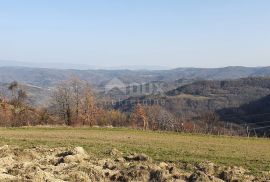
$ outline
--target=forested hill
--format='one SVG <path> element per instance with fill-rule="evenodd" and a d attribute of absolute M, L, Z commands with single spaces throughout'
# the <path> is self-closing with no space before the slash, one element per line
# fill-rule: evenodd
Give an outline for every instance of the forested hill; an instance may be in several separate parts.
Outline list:
<path fill-rule="evenodd" d="M 270 77 L 250 77 L 248 78 L 244 78 L 233 80 L 227 80 L 217 81 L 219 80 L 211 81 L 200 81 L 185 85 L 171 91 L 167 92 L 167 97 L 178 98 L 182 98 L 179 96 L 184 95 L 190 95 L 189 99 L 189 103 L 190 109 L 209 110 L 217 110 L 225 108 L 234 107 L 239 107 L 243 105 L 260 99 L 269 95 L 270 93 Z M 192 97 L 203 97 L 204 99 L 193 101 Z"/>
<path fill-rule="evenodd" d="M 167 94 L 172 96 L 185 93 L 186 94 L 205 96 L 224 95 L 232 94 L 241 95 L 245 94 L 251 96 L 256 95 L 256 93 L 258 97 L 262 96 L 260 94 L 264 95 L 268 93 L 270 90 L 270 77 L 247 77 L 249 78 L 244 78 L 232 80 L 224 80 L 218 81 L 220 80 L 212 81 L 200 81 L 185 85 L 177 88 L 168 92 Z"/>

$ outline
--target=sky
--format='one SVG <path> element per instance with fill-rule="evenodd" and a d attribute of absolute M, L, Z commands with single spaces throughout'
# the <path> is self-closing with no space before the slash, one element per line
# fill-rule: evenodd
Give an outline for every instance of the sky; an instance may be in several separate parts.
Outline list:
<path fill-rule="evenodd" d="M 270 0 L 132 0 L 32 0 L 0 0 L 0 60 L 10 60 L 26 62 L 51 64 L 55 63 L 89 65 L 104 67 L 120 67 L 138 65 L 142 66 L 181 67 L 213 67 L 236 66 L 270 66 Z"/>

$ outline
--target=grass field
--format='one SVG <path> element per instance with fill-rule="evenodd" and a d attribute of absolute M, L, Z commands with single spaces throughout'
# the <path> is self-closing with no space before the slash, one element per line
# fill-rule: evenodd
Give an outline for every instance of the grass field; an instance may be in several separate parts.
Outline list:
<path fill-rule="evenodd" d="M 7 144 L 13 146 L 20 146 L 26 148 L 36 146 L 63 147 L 72 146 L 81 146 L 97 157 L 103 157 L 107 155 L 107 151 L 113 148 L 120 150 L 125 153 L 134 152 L 144 153 L 150 156 L 155 160 L 160 161 L 188 162 L 193 163 L 208 160 L 218 164 L 242 166 L 251 170 L 253 174 L 262 171 L 270 171 L 270 139 L 231 137 L 183 134 L 168 132 L 161 132 L 141 131 L 126 129 L 107 129 L 85 128 L 43 128 L 31 127 L 29 128 L 0 128 L 0 145 Z"/>

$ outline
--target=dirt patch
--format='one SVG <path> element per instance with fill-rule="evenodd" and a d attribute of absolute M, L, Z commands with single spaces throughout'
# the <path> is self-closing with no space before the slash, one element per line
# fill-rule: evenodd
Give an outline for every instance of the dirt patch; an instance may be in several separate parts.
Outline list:
<path fill-rule="evenodd" d="M 218 166 L 210 162 L 205 162 L 197 165 L 168 163 L 164 162 L 155 162 L 148 156 L 144 154 L 131 154 L 124 156 L 121 152 L 116 149 L 112 149 L 110 153 L 111 157 L 103 159 L 97 159 L 88 154 L 83 148 L 77 147 L 72 149 L 68 148 L 45 148 L 39 147 L 28 149 L 23 149 L 6 146 L 0 147 L 0 181 L 44 181 L 51 182 L 74 181 L 150 181 L 154 182 L 173 181 L 183 182 L 186 181 L 194 182 L 198 181 L 203 182 L 212 181 L 216 182 L 227 181 L 270 181 L 270 172 L 263 172 L 260 177 L 255 177 L 249 174 L 249 171 L 245 170 L 244 168 L 235 166 L 229 167 Z"/>

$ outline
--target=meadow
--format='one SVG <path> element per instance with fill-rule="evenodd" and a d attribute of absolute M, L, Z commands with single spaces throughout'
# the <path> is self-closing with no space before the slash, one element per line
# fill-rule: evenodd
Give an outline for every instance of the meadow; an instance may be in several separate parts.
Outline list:
<path fill-rule="evenodd" d="M 23 128 L 0 128 L 0 146 L 7 144 L 11 146 L 17 146 L 25 148 L 29 148 L 38 146 L 51 147 L 72 147 L 81 146 L 88 152 L 98 158 L 107 157 L 109 150 L 115 148 L 126 154 L 134 152 L 139 153 L 144 153 L 150 156 L 156 161 L 164 161 L 181 162 L 196 163 L 204 161 L 210 161 L 220 165 L 233 166 L 231 165 L 241 166 L 251 170 L 252 174 L 261 171 L 270 171 L 270 140 L 263 138 L 250 138 L 191 134 L 169 132 L 145 131 L 120 128 L 82 128 L 60 127 L 25 127 Z"/>

